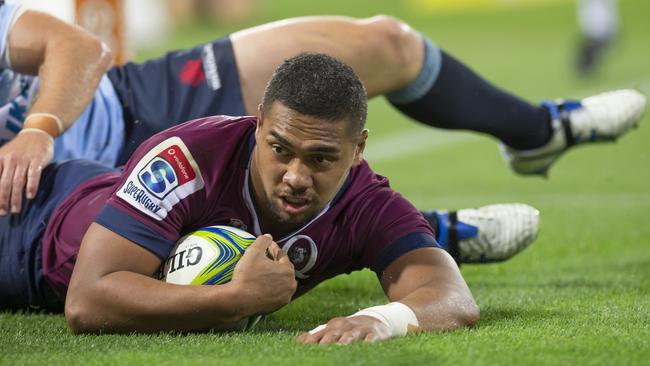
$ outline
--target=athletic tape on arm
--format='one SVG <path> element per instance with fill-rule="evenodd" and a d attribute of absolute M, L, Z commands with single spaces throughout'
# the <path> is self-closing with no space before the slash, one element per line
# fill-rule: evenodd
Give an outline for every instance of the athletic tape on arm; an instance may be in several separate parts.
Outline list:
<path fill-rule="evenodd" d="M 391 337 L 406 335 L 410 324 L 413 327 L 418 327 L 419 323 L 415 314 L 411 308 L 406 305 L 399 302 L 393 302 L 388 304 L 363 309 L 347 317 L 349 318 L 359 316 L 370 316 L 384 323 L 391 331 Z M 322 324 L 308 332 L 312 334 L 316 333 L 326 328 L 327 324 Z"/>

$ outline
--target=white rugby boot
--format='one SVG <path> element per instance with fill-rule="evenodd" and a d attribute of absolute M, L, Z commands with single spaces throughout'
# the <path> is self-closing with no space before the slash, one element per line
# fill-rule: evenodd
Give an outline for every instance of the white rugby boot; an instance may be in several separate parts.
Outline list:
<path fill-rule="evenodd" d="M 478 208 L 463 209 L 456 211 L 431 211 L 423 213 L 435 231 L 438 243 L 451 254 L 458 263 L 488 263 L 505 261 L 529 246 L 537 237 L 539 221 L 539 211 L 529 205 L 518 203 L 488 205 Z"/>
<path fill-rule="evenodd" d="M 580 101 L 569 101 L 559 100 L 555 102 L 545 101 L 541 104 L 549 110 L 551 117 L 552 136 L 549 142 L 541 147 L 528 150 L 516 150 L 501 143 L 500 147 L 504 158 L 515 172 L 521 174 L 537 174 L 546 176 L 551 165 L 567 150 L 572 146 L 585 143 L 605 141 L 613 141 L 630 129 L 637 126 L 645 110 L 646 104 L 646 97 L 637 91 L 628 89 L 607 92 L 586 98 Z"/>

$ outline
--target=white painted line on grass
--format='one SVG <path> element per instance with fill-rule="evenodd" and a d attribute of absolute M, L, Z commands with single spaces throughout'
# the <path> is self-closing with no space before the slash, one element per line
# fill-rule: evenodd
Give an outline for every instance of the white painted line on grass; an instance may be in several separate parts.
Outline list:
<path fill-rule="evenodd" d="M 465 133 L 454 132 L 437 129 L 429 131 L 420 129 L 407 131 L 373 141 L 370 135 L 365 153 L 364 154 L 367 160 L 374 163 L 400 159 L 410 155 L 414 155 L 426 151 L 431 151 L 472 140 L 475 136 Z"/>

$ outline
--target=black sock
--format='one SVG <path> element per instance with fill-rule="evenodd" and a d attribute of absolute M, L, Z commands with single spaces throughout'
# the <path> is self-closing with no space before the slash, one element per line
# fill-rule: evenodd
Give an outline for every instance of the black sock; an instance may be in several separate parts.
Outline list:
<path fill-rule="evenodd" d="M 399 91 L 388 96 L 389 101 L 402 112 L 418 121 L 437 128 L 470 130 L 490 134 L 514 149 L 530 149 L 542 146 L 550 140 L 552 131 L 549 121 L 549 114 L 545 107 L 533 105 L 490 84 L 464 65 L 443 51 L 439 50 L 430 41 L 425 40 L 425 47 L 434 47 L 428 51 L 421 74 L 425 74 L 425 68 L 430 67 L 439 71 L 432 86 L 421 95 L 405 103 L 404 98 L 394 97 Z M 430 66 L 432 62 L 438 62 L 438 65 Z M 433 51 L 435 57 L 429 57 Z"/>

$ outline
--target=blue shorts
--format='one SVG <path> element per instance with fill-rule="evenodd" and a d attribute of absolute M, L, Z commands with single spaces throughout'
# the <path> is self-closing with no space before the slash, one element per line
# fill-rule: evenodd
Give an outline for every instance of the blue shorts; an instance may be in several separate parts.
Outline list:
<path fill-rule="evenodd" d="M 211 115 L 245 115 L 245 110 L 233 48 L 229 38 L 226 37 L 207 44 L 198 46 L 192 49 L 171 52 L 161 58 L 140 64 L 131 63 L 111 69 L 108 74 L 122 104 L 125 124 L 125 143 L 117 162 L 117 166 L 123 165 L 142 142 L 156 133 L 182 122 Z"/>
<path fill-rule="evenodd" d="M 21 214 L 0 216 L 0 310 L 42 309 L 59 312 L 63 310 L 64 301 L 58 297 L 46 282 L 42 275 L 42 238 L 50 217 L 56 208 L 72 191 L 82 183 L 100 174 L 115 170 L 94 162 L 79 160 L 72 160 L 66 162 L 51 164 L 44 169 L 36 197 L 32 200 L 23 200 Z"/>

